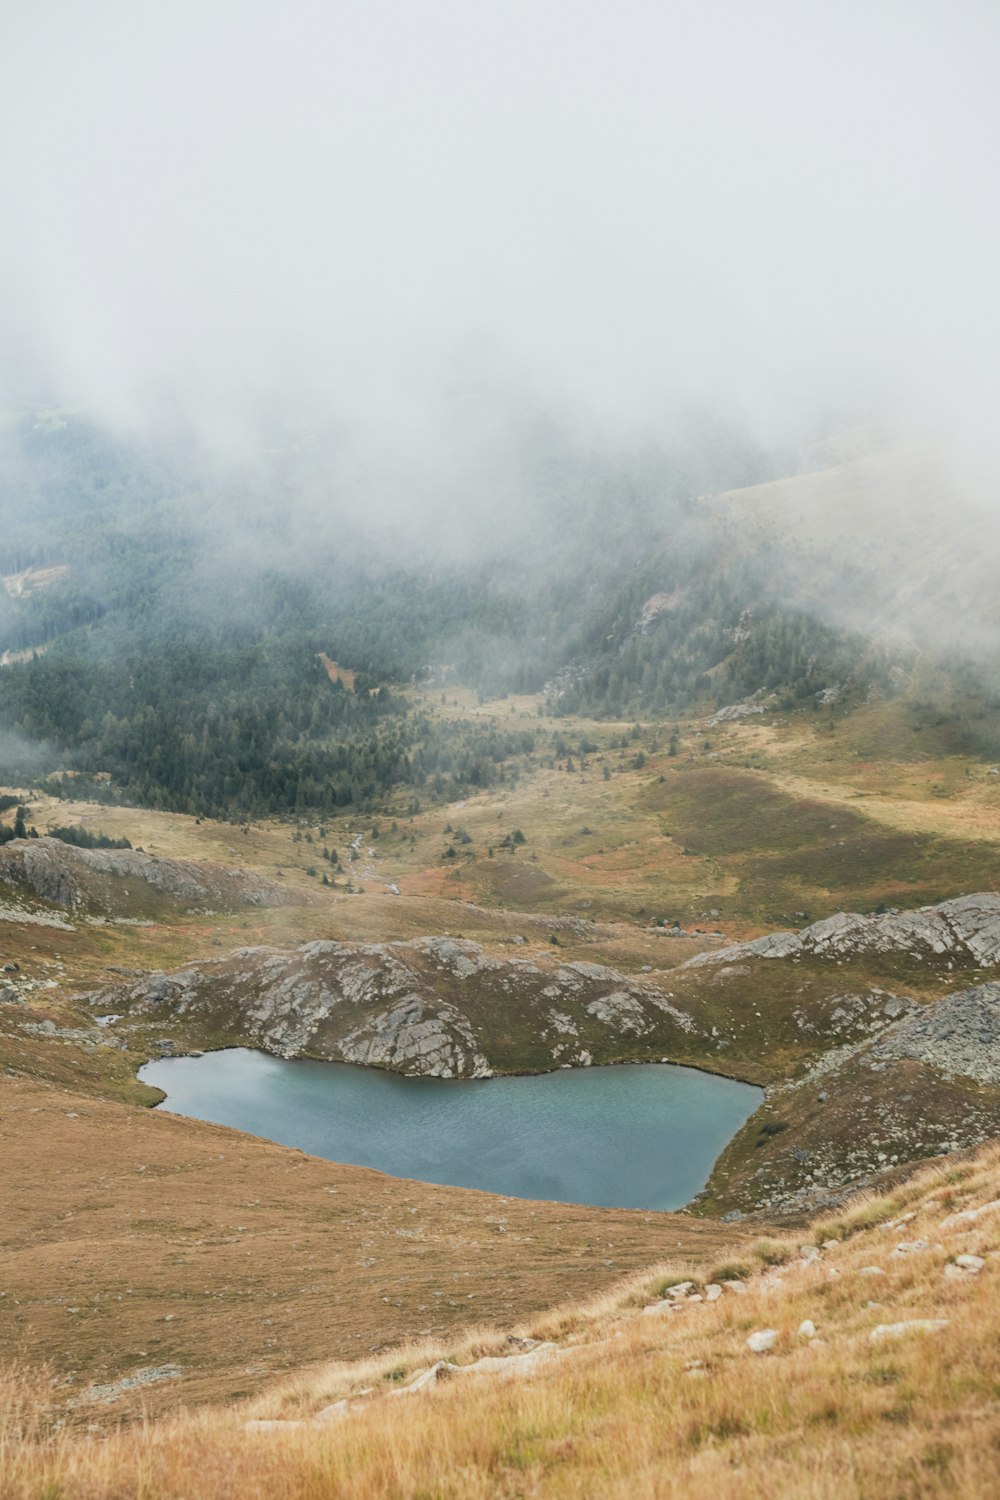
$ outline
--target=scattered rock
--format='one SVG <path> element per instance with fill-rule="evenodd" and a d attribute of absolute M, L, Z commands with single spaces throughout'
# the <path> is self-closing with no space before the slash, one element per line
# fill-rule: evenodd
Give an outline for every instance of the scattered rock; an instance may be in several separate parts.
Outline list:
<path fill-rule="evenodd" d="M 730 948 L 698 955 L 687 961 L 687 966 L 732 962 L 740 958 L 756 956 L 771 958 L 798 956 L 812 953 L 846 957 L 867 953 L 901 952 L 937 957 L 954 955 L 981 966 L 1000 963 L 1000 894 L 988 892 L 968 895 L 918 910 L 866 915 L 841 912 L 796 932 L 778 932 Z M 900 997 L 890 997 L 897 1016 L 909 1007 Z"/>
<path fill-rule="evenodd" d="M 146 1367 L 138 1370 L 132 1375 L 111 1383 L 91 1385 L 73 1401 L 72 1406 L 91 1403 L 105 1403 L 113 1401 L 126 1392 L 178 1377 L 183 1373 L 181 1367 L 175 1364 L 168 1364 L 155 1367 Z M 70 1308 L 70 1312 L 80 1310 Z"/>
<path fill-rule="evenodd" d="M 321 1409 L 315 1416 L 314 1420 L 315 1424 L 323 1424 L 340 1419 L 348 1414 L 353 1402 L 348 1398 L 342 1398 Z"/>
<path fill-rule="evenodd" d="M 436 1384 L 439 1379 L 446 1378 L 451 1374 L 458 1371 L 460 1367 L 443 1360 L 440 1360 L 430 1367 L 420 1372 L 406 1385 L 393 1390 L 387 1393 L 392 1396 L 400 1396 L 412 1394 Z"/>
<path fill-rule="evenodd" d="M 13 840 L 0 848 L 0 884 L 25 889 L 37 898 L 68 910 L 91 909 L 114 912 L 130 903 L 128 887 L 114 882 L 139 881 L 189 908 L 203 909 L 210 905 L 270 907 L 287 903 L 293 898 L 269 881 L 249 870 L 227 868 L 210 862 L 190 862 L 161 858 L 136 850 L 83 849 L 51 837 Z"/>
<path fill-rule="evenodd" d="M 742 702 L 725 706 L 717 710 L 706 722 L 711 725 L 734 721 L 759 714 L 763 714 L 766 710 L 764 704 L 752 698 Z"/>
<path fill-rule="evenodd" d="M 524 957 L 494 958 L 473 941 L 444 937 L 429 937 L 407 942 L 350 945 L 332 941 L 310 942 L 290 953 L 269 947 L 240 948 L 226 957 L 145 976 L 86 997 L 93 1009 L 131 1019 L 154 1011 L 171 1026 L 189 1016 L 239 1027 L 239 1040 L 287 1058 L 302 1055 L 384 1068 L 411 1076 L 488 1078 L 498 1066 L 509 1065 L 509 1017 L 522 1011 L 526 1027 L 580 1039 L 572 1054 L 560 1044 L 552 1060 L 589 1067 L 598 1055 L 596 1043 L 620 1047 L 622 1037 L 658 1032 L 664 1041 L 699 1030 L 692 1017 L 657 988 L 601 965 L 573 961 L 546 972 Z M 477 1003 L 468 1014 L 461 999 L 474 983 Z"/>
<path fill-rule="evenodd" d="M 1000 1210 L 1000 1198 L 986 1203 L 974 1209 L 963 1210 L 949 1215 L 941 1220 L 940 1229 L 963 1230 L 977 1221 L 979 1217 Z"/>
<path fill-rule="evenodd" d="M 875 1343 L 916 1333 L 929 1333 L 939 1331 L 949 1325 L 949 1319 L 914 1319 L 888 1324 L 881 1324 L 872 1329 L 869 1335 L 870 1342 Z"/>
<path fill-rule="evenodd" d="M 756 1354 L 767 1352 L 772 1349 L 779 1336 L 779 1330 L 765 1329 L 751 1333 L 746 1340 L 747 1347 Z"/>
<path fill-rule="evenodd" d="M 880 1056 L 909 1058 L 927 1063 L 956 1075 L 972 1078 L 981 1083 L 1000 1084 L 1000 983 L 987 983 L 945 997 L 935 1004 L 894 1027 L 880 1042 L 877 1049 Z"/>

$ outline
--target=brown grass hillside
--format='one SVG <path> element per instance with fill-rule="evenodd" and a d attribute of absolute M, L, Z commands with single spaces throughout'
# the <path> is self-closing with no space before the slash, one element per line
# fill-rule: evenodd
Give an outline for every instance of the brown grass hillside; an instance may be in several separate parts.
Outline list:
<path fill-rule="evenodd" d="M 391 1178 L 367 1169 L 335 1164 L 228 1129 L 4 1076 L 0 1127 L 0 1349 L 34 1366 L 51 1365 L 64 1398 L 133 1378 L 137 1370 L 168 1366 L 177 1373 L 150 1388 L 128 1386 L 86 1409 L 101 1418 L 248 1393 L 273 1374 L 313 1360 L 365 1356 L 408 1337 L 450 1337 L 475 1322 L 515 1323 L 570 1295 L 585 1297 L 666 1253 L 724 1253 L 747 1233 L 679 1214 L 641 1213 L 521 1200 Z"/>
<path fill-rule="evenodd" d="M 789 1497 L 951 1496 L 979 1500 L 1000 1489 L 1000 1150 L 992 1146 L 970 1161 L 939 1164 L 884 1199 L 861 1199 L 804 1235 L 749 1243 L 735 1256 L 674 1257 L 601 1298 L 521 1321 L 515 1343 L 502 1331 L 481 1330 L 462 1340 L 402 1347 L 379 1359 L 307 1370 L 247 1405 L 184 1414 L 112 1437 L 95 1437 L 51 1423 L 52 1388 L 11 1371 L 2 1390 L 6 1414 L 1 1443 L 10 1500 L 59 1495 L 60 1500 L 217 1498 L 227 1500 L 317 1500 L 321 1497 L 441 1497 L 587 1496 L 755 1500 Z M 421 1376 L 442 1358 L 452 1367 L 421 1383 Z"/>

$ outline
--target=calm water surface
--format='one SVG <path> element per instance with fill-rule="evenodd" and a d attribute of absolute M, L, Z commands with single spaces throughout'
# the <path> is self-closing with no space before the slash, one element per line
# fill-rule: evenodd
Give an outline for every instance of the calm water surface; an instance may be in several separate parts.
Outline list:
<path fill-rule="evenodd" d="M 139 1076 L 167 1093 L 162 1109 L 233 1127 L 336 1161 L 372 1167 L 392 1175 L 522 1197 L 622 1207 L 664 1210 L 683 1206 L 704 1186 L 716 1157 L 764 1097 L 762 1089 L 678 1066 L 655 1064 L 563 1070 L 544 1075 L 472 1081 L 406 1078 L 386 1072 L 336 1063 L 281 1059 L 249 1049 L 229 1049 L 200 1056 L 159 1060 L 144 1066 Z"/>

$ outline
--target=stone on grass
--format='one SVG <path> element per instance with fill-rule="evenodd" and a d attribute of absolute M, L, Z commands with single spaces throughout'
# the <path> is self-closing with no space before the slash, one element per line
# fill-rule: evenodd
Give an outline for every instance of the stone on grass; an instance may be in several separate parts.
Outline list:
<path fill-rule="evenodd" d="M 809 1339 L 815 1338 L 817 1331 L 815 1326 L 811 1319 L 805 1319 L 800 1324 L 798 1330 L 798 1334 L 802 1337 Z"/>
<path fill-rule="evenodd" d="M 541 1342 L 530 1352 L 509 1356 L 486 1356 L 468 1365 L 447 1365 L 444 1373 L 451 1375 L 474 1373 L 491 1373 L 500 1378 L 510 1378 L 532 1373 L 541 1364 L 551 1359 L 573 1353 L 571 1348 L 561 1348 L 552 1342 Z"/>
<path fill-rule="evenodd" d="M 348 1398 L 342 1398 L 321 1409 L 315 1414 L 314 1421 L 321 1424 L 337 1420 L 346 1415 L 350 1408 L 352 1401 Z"/>
<path fill-rule="evenodd" d="M 927 1333 L 936 1332 L 948 1326 L 949 1319 L 913 1319 L 890 1324 L 880 1324 L 870 1331 L 869 1338 L 872 1343 L 877 1343 L 887 1339 L 902 1337 L 915 1333 Z"/>
<path fill-rule="evenodd" d="M 706 1302 L 712 1302 L 719 1299 L 722 1294 L 722 1285 L 711 1283 L 706 1286 L 704 1294 Z"/>
<path fill-rule="evenodd" d="M 976 1221 L 981 1215 L 988 1214 L 1000 1209 L 1000 1198 L 986 1203 L 974 1209 L 964 1210 L 952 1214 L 942 1219 L 940 1228 L 948 1228 L 961 1229 Z"/>
<path fill-rule="evenodd" d="M 746 1340 L 747 1347 L 756 1354 L 761 1354 L 769 1351 L 775 1344 L 779 1336 L 779 1331 L 774 1329 L 765 1329 L 756 1331 L 748 1336 Z"/>

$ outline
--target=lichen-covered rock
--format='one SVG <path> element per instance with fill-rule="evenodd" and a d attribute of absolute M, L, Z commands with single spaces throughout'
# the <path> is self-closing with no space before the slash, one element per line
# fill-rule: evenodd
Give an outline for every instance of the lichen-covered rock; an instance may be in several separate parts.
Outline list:
<path fill-rule="evenodd" d="M 989 892 L 969 895 L 917 910 L 870 915 L 841 912 L 808 926 L 800 932 L 778 932 L 722 950 L 700 954 L 689 960 L 686 967 L 731 963 L 745 957 L 784 958 L 814 954 L 848 958 L 869 953 L 904 953 L 920 956 L 942 956 L 953 955 L 985 967 L 1000 963 L 1000 894 Z"/>
<path fill-rule="evenodd" d="M 390 1010 L 377 1016 L 342 1041 L 339 1047 L 344 1060 L 364 1065 L 380 1067 L 403 1073 L 448 1078 L 493 1076 L 489 1064 L 475 1049 L 475 1039 L 466 1021 L 451 1007 L 439 1006 L 436 1014 L 427 1014 L 419 995 L 410 995 Z"/>
<path fill-rule="evenodd" d="M 223 1036 L 287 1056 L 303 1055 L 379 1067 L 411 1075 L 463 1078 L 491 1076 L 496 1071 L 547 1069 L 564 1060 L 584 1065 L 621 1056 L 623 1038 L 655 1038 L 657 1052 L 674 1051 L 699 1028 L 692 1017 L 653 986 L 641 984 L 604 965 L 566 962 L 547 969 L 525 959 L 496 958 L 468 940 L 434 937 L 409 942 L 353 945 L 330 941 L 311 942 L 290 953 L 268 948 L 240 949 L 225 958 L 187 966 L 170 974 L 156 973 L 87 997 L 98 1011 L 120 1013 L 132 1020 L 191 1019 L 197 1035 Z M 565 1043 L 552 1050 L 553 1034 L 583 1041 L 570 1055 Z"/>
<path fill-rule="evenodd" d="M 585 1007 L 587 1013 L 608 1024 L 617 1026 L 624 1032 L 640 1034 L 648 1029 L 644 1008 L 638 1000 L 622 991 L 616 991 L 588 1003 Z"/>
<path fill-rule="evenodd" d="M 981 1083 L 1000 1084 L 1000 983 L 985 984 L 950 995 L 893 1027 L 879 1042 L 875 1052 L 882 1058 L 910 1058 L 930 1064 L 951 1073 L 975 1079 Z"/>

